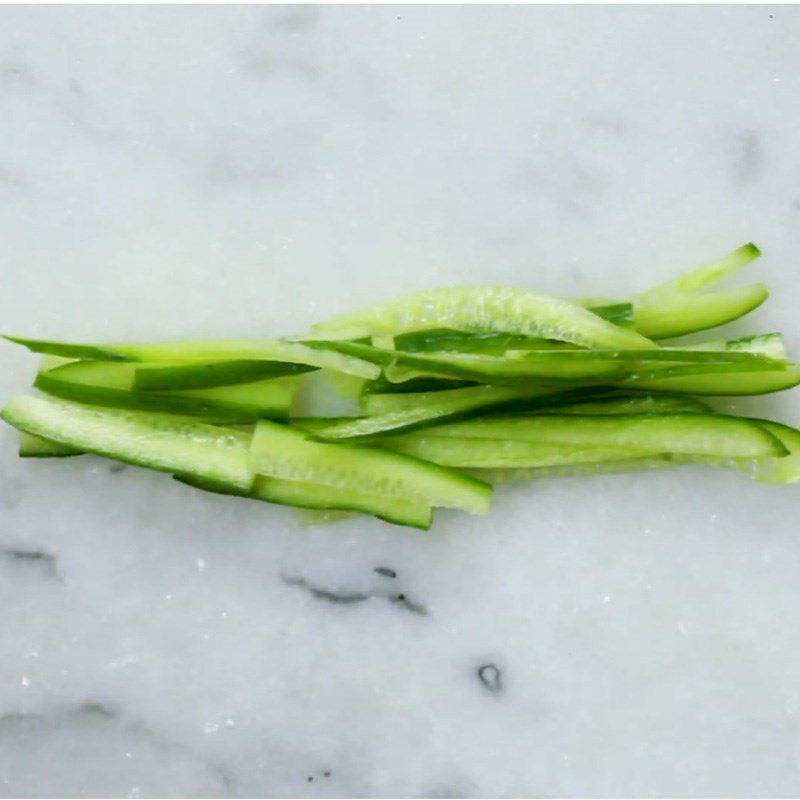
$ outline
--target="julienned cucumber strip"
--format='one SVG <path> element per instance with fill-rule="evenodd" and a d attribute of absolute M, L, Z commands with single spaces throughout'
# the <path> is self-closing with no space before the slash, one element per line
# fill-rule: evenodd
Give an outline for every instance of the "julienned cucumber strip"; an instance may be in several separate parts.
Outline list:
<path fill-rule="evenodd" d="M 356 339 L 364 336 L 389 335 L 439 328 L 485 333 L 507 333 L 558 340 L 589 347 L 644 348 L 653 346 L 652 342 L 632 330 L 614 325 L 573 302 L 517 288 L 484 286 L 456 286 L 428 290 L 380 303 L 364 310 L 342 315 L 313 327 L 315 337 L 325 339 Z"/>
<path fill-rule="evenodd" d="M 63 457 L 78 455 L 82 454 L 84 451 L 27 433 L 24 431 L 19 431 L 19 456 L 32 458 Z"/>
<path fill-rule="evenodd" d="M 422 432 L 380 439 L 381 448 L 427 460 L 443 466 L 462 468 L 492 468 L 537 467 L 615 460 L 658 454 L 662 451 L 658 448 L 649 453 L 638 449 L 606 446 L 602 447 L 585 447 L 569 445 L 500 439 L 434 436 Z"/>
<path fill-rule="evenodd" d="M 474 333 L 445 329 L 419 331 L 397 335 L 393 339 L 393 349 L 411 352 L 442 351 L 471 352 L 502 352 L 511 348 L 540 348 L 544 347 L 563 348 L 565 343 L 539 338 L 533 338 L 517 334 L 491 332 L 487 333 Z M 596 315 L 616 325 L 629 327 L 633 325 L 633 307 L 631 303 L 618 303 L 597 307 L 587 307 Z M 380 346 L 379 342 L 373 337 L 373 345 Z"/>
<path fill-rule="evenodd" d="M 249 462 L 248 448 L 249 436 L 202 423 L 179 420 L 167 415 L 104 409 L 48 398 L 21 395 L 13 398 L 0 413 L 0 418 L 22 431 L 74 448 L 160 471 L 172 473 L 179 472 L 249 491 L 254 478 Z"/>
<path fill-rule="evenodd" d="M 760 256 L 761 252 L 755 244 L 747 243 L 721 258 L 690 271 L 637 295 L 635 301 L 640 302 L 660 298 L 666 295 L 692 293 L 701 291 L 717 283 L 734 272 L 740 269 Z"/>
<path fill-rule="evenodd" d="M 491 500 L 491 487 L 461 474 L 426 462 L 373 448 L 315 442 L 308 439 L 307 434 L 276 423 L 261 421 L 256 425 L 251 447 L 251 464 L 256 473 L 270 477 L 323 484 L 329 487 L 399 498 L 410 498 L 435 506 L 456 508 L 476 514 L 488 513 Z"/>
<path fill-rule="evenodd" d="M 181 390 L 209 388 L 251 382 L 258 380 L 301 374 L 319 368 L 308 365 L 277 361 L 253 360 L 236 360 L 201 363 L 194 363 L 170 365 L 157 364 L 143 364 L 135 366 L 135 374 L 132 388 L 136 390 Z"/>
<path fill-rule="evenodd" d="M 602 389 L 576 389 L 558 393 L 545 389 L 516 389 L 508 387 L 478 386 L 427 394 L 423 396 L 399 395 L 367 395 L 364 400 L 364 408 L 369 414 L 382 407 L 384 410 L 364 418 L 342 420 L 314 432 L 314 437 L 322 441 L 338 441 L 356 438 L 362 438 L 426 427 L 444 420 L 464 417 L 477 410 L 485 411 L 489 409 L 530 409 L 604 394 Z M 391 409 L 391 398 L 398 397 L 407 400 L 395 409 Z"/>
<path fill-rule="evenodd" d="M 695 413 L 652 415 L 581 415 L 498 416 L 445 424 L 429 429 L 428 435 L 457 437 L 502 439 L 598 448 L 627 448 L 647 454 L 658 452 L 680 455 L 728 458 L 757 458 L 786 456 L 788 451 L 781 441 L 762 426 L 748 419 L 719 415 Z"/>
<path fill-rule="evenodd" d="M 292 386 L 288 379 L 270 379 L 235 385 L 193 390 L 138 392 L 132 390 L 136 373 L 136 366 L 127 363 L 94 361 L 79 361 L 39 373 L 34 383 L 36 387 L 54 396 L 76 401 L 117 408 L 194 416 L 213 421 L 242 422 L 252 421 L 265 417 L 282 419 L 287 417 L 292 398 Z"/>
<path fill-rule="evenodd" d="M 365 494 L 315 483 L 304 482 L 257 476 L 249 492 L 183 475 L 175 475 L 177 480 L 204 490 L 224 494 L 231 494 L 298 508 L 328 510 L 355 511 L 372 515 L 392 523 L 428 530 L 432 520 L 432 508 L 428 504 L 408 498 L 400 498 Z"/>
<path fill-rule="evenodd" d="M 624 383 L 630 388 L 645 391 L 692 394 L 710 396 L 736 396 L 765 394 L 790 389 L 800 384 L 800 366 L 791 363 L 781 370 L 749 372 L 726 372 L 714 374 L 675 375 L 629 380 Z"/>
<path fill-rule="evenodd" d="M 768 291 L 762 283 L 735 289 L 704 294 L 695 294 L 665 297 L 657 300 L 635 303 L 635 324 L 637 330 L 653 339 L 671 338 L 719 326 L 745 315 L 763 303 L 768 298 Z"/>
<path fill-rule="evenodd" d="M 425 502 L 408 498 L 401 498 L 350 491 L 337 487 L 259 476 L 254 484 L 253 497 L 275 503 L 311 509 L 327 509 L 349 511 L 357 511 L 375 516 L 389 522 L 419 528 L 425 530 L 429 529 L 432 521 L 432 507 Z"/>
<path fill-rule="evenodd" d="M 30 351 L 73 358 L 114 361 L 154 362 L 159 361 L 168 363 L 255 360 L 277 361 L 301 364 L 320 368 L 325 367 L 366 378 L 376 378 L 380 371 L 373 365 L 352 357 L 309 348 L 300 343 L 277 340 L 192 340 L 152 344 L 79 344 L 6 336 L 8 340 L 26 346 Z"/>

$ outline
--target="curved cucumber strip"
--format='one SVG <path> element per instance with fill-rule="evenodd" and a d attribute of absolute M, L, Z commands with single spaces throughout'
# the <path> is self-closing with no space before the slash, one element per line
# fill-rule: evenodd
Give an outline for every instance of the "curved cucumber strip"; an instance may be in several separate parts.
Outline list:
<path fill-rule="evenodd" d="M 364 310 L 343 315 L 314 326 L 313 331 L 318 338 L 347 339 L 386 334 L 391 335 L 434 328 L 442 328 L 481 333 L 489 332 L 519 334 L 524 336 L 554 339 L 588 347 L 645 348 L 653 346 L 649 340 L 630 329 L 619 327 L 572 302 L 551 296 L 510 287 L 456 286 L 428 290 L 378 304 Z"/>
<path fill-rule="evenodd" d="M 306 434 L 272 422 L 261 421 L 256 426 L 251 447 L 251 463 L 256 473 L 270 477 L 323 484 L 329 487 L 399 498 L 410 498 L 435 506 L 456 508 L 476 514 L 488 513 L 491 500 L 491 487 L 459 473 L 409 457 L 377 449 L 335 444 L 325 444 L 308 440 Z"/>
<path fill-rule="evenodd" d="M 626 448 L 646 454 L 657 452 L 680 455 L 740 458 L 757 458 L 787 455 L 788 451 L 778 439 L 758 424 L 746 419 L 720 415 L 689 413 L 689 414 L 585 416 L 573 415 L 567 416 L 547 415 L 522 417 L 518 416 L 490 417 L 442 425 L 431 429 L 430 434 L 439 436 L 488 438 L 602 448 Z"/>
<path fill-rule="evenodd" d="M 132 389 L 139 390 L 178 390 L 207 388 L 252 382 L 258 380 L 295 375 L 318 369 L 309 365 L 277 361 L 251 360 L 205 362 L 165 365 L 157 363 L 136 365 Z"/>
<path fill-rule="evenodd" d="M 631 387 L 639 390 L 717 396 L 757 395 L 785 390 L 800 384 L 800 366 L 789 363 L 784 369 L 776 370 L 749 372 L 729 372 L 714 374 L 681 375 L 661 377 L 652 377 L 626 382 Z"/>
<path fill-rule="evenodd" d="M 309 509 L 325 509 L 361 512 L 375 516 L 391 523 L 419 528 L 425 530 L 429 529 L 432 521 L 432 507 L 427 503 L 409 498 L 400 498 L 374 494 L 368 494 L 325 485 L 258 476 L 255 483 L 252 496 L 269 502 Z"/>
<path fill-rule="evenodd" d="M 263 417 L 287 418 L 292 398 L 292 387 L 284 380 L 269 379 L 251 383 L 187 391 L 159 392 L 136 392 L 131 389 L 135 380 L 136 368 L 133 364 L 114 362 L 87 361 L 72 363 L 38 374 L 33 385 L 49 394 L 69 400 L 117 408 L 196 416 L 209 420 L 237 422 L 253 421 Z"/>
<path fill-rule="evenodd" d="M 748 243 L 740 247 L 718 260 L 711 262 L 668 281 L 636 296 L 636 300 L 642 302 L 672 294 L 684 294 L 698 292 L 715 284 L 754 260 L 762 254 L 759 249 L 754 243 Z"/>
<path fill-rule="evenodd" d="M 140 466 L 171 473 L 179 472 L 246 490 L 251 486 L 254 476 L 249 464 L 248 449 L 249 436 L 202 423 L 189 422 L 165 415 L 103 409 L 47 398 L 21 395 L 13 398 L 0 413 L 0 417 L 18 429 L 72 448 L 97 454 Z"/>
<path fill-rule="evenodd" d="M 662 299 L 642 301 L 635 304 L 635 322 L 636 330 L 653 339 L 671 338 L 719 326 L 745 315 L 763 303 L 768 298 L 768 291 L 762 283 L 735 289 L 707 294 L 669 295 Z"/>
<path fill-rule="evenodd" d="M 332 369 L 370 379 L 378 377 L 379 371 L 372 365 L 350 356 L 310 348 L 300 343 L 275 340 L 195 340 L 150 344 L 78 344 L 5 336 L 10 341 L 23 345 L 34 352 L 73 358 L 112 361 L 148 362 L 152 361 L 173 362 L 194 362 L 254 360 L 279 361 Z"/>
<path fill-rule="evenodd" d="M 440 351 L 473 352 L 486 352 L 501 353 L 511 348 L 524 349 L 563 348 L 565 343 L 539 338 L 533 338 L 517 334 L 489 332 L 485 333 L 474 333 L 445 329 L 433 329 L 401 334 L 393 338 L 393 349 L 415 352 Z M 631 303 L 617 303 L 598 307 L 589 307 L 588 310 L 615 325 L 633 327 L 633 307 Z M 374 338 L 372 343 L 376 346 L 381 346 Z"/>
<path fill-rule="evenodd" d="M 84 451 L 65 445 L 28 433 L 24 431 L 19 431 L 19 457 L 64 457 L 82 454 Z"/>
<path fill-rule="evenodd" d="M 516 389 L 512 388 L 480 386 L 421 395 L 367 395 L 364 400 L 363 408 L 374 416 L 340 421 L 314 431 L 314 437 L 322 441 L 334 441 L 367 437 L 430 426 L 446 419 L 466 416 L 477 410 L 521 408 L 529 409 L 596 396 L 603 393 L 602 389 L 578 389 L 557 393 L 547 389 Z M 393 408 L 393 401 L 400 400 Z"/>

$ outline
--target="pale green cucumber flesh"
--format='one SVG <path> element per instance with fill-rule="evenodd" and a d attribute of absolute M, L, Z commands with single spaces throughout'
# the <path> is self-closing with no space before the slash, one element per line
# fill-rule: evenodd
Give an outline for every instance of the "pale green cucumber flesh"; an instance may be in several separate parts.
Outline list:
<path fill-rule="evenodd" d="M 102 409 L 49 398 L 22 395 L 13 398 L 0 413 L 0 417 L 13 426 L 28 433 L 74 448 L 164 472 L 182 472 L 249 490 L 254 476 L 249 464 L 248 451 L 249 436 L 202 423 L 179 420 L 169 416 L 131 411 Z"/>
<path fill-rule="evenodd" d="M 428 290 L 384 302 L 363 310 L 343 315 L 312 327 L 316 338 L 347 339 L 386 334 L 395 335 L 415 331 L 441 328 L 480 333 L 496 332 L 558 340 L 589 347 L 648 347 L 652 343 L 631 329 L 616 326 L 575 303 L 563 299 L 511 287 L 457 286 Z"/>
<path fill-rule="evenodd" d="M 789 389 L 800 384 L 800 366 L 790 363 L 784 369 L 772 371 L 744 372 L 726 372 L 718 374 L 705 374 L 652 377 L 628 382 L 629 387 L 637 390 L 676 393 L 683 393 L 707 396 L 736 396 L 765 394 Z"/>
<path fill-rule="evenodd" d="M 335 488 L 400 498 L 410 497 L 433 506 L 457 508 L 473 513 L 487 514 L 491 499 L 491 488 L 459 473 L 419 460 L 375 448 L 314 442 L 308 439 L 306 434 L 272 422 L 262 421 L 256 425 L 251 448 L 252 465 L 255 472 L 270 477 L 323 484 Z"/>
<path fill-rule="evenodd" d="M 763 303 L 769 297 L 766 287 L 760 284 L 735 289 L 704 294 L 671 295 L 659 300 L 643 301 L 635 305 L 635 320 L 636 330 L 652 339 L 666 339 L 716 327 L 736 319 L 748 313 Z"/>
<path fill-rule="evenodd" d="M 787 450 L 780 441 L 761 426 L 746 419 L 720 415 L 696 413 L 673 414 L 603 415 L 581 415 L 499 416 L 444 424 L 430 429 L 430 435 L 536 441 L 536 442 L 600 448 L 609 447 L 628 448 L 646 453 L 661 452 L 675 455 L 756 458 L 787 455 Z"/>

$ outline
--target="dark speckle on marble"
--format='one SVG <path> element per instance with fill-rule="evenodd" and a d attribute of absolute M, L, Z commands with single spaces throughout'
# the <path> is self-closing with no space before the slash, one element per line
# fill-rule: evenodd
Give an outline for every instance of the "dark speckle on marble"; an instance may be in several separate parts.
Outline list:
<path fill-rule="evenodd" d="M 0 67 L 0 86 L 24 88 L 31 88 L 39 83 L 34 74 L 26 65 L 18 63 L 8 63 Z"/>
<path fill-rule="evenodd" d="M 374 568 L 374 572 L 384 577 L 388 578 L 393 579 L 397 577 L 397 572 L 390 568 L 380 566 Z"/>
<path fill-rule="evenodd" d="M 503 690 L 502 675 L 500 670 L 496 665 L 489 663 L 481 666 L 477 669 L 476 673 L 480 682 L 487 691 L 493 694 L 498 694 Z"/>
<path fill-rule="evenodd" d="M 30 550 L 18 548 L 4 548 L 0 550 L 0 555 L 11 561 L 20 565 L 27 565 L 38 568 L 48 577 L 57 578 L 59 575 L 57 561 L 55 555 L 37 550 Z"/>
<path fill-rule="evenodd" d="M 584 116 L 584 121 L 589 128 L 601 132 L 613 134 L 617 136 L 623 135 L 626 131 L 626 126 L 622 121 L 611 116 L 602 114 L 588 114 Z"/>
<path fill-rule="evenodd" d="M 317 26 L 320 15 L 320 9 L 310 5 L 295 5 L 272 18 L 272 27 L 277 30 L 281 30 L 293 33 L 303 32 L 311 30 Z"/>
<path fill-rule="evenodd" d="M 119 463 L 114 463 L 109 468 L 109 473 L 116 474 L 120 473 L 125 470 L 127 465 Z"/>

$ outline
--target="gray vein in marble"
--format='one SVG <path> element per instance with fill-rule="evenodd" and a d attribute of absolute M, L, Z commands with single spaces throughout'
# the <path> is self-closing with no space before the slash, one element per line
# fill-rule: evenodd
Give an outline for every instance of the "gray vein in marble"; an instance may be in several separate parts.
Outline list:
<path fill-rule="evenodd" d="M 224 791 L 227 796 L 234 793 L 238 782 L 227 767 L 198 754 L 188 746 L 165 737 L 154 730 L 139 719 L 129 719 L 123 712 L 103 703 L 88 700 L 82 704 L 58 709 L 48 712 L 10 712 L 0 716 L 0 736 L 21 734 L 32 735 L 42 734 L 52 730 L 72 727 L 84 723 L 95 725 L 109 725 L 117 722 L 123 730 L 150 743 L 157 750 L 181 754 L 195 761 L 206 770 Z"/>
<path fill-rule="evenodd" d="M 60 579 L 62 578 L 58 569 L 58 563 L 55 555 L 41 551 L 35 550 L 29 550 L 18 548 L 2 548 L 0 554 L 5 558 L 21 565 L 28 565 L 36 568 L 40 570 L 44 576 Z"/>
<path fill-rule="evenodd" d="M 427 616 L 428 611 L 425 605 L 409 598 L 405 593 L 390 592 L 379 590 L 368 592 L 361 592 L 335 591 L 314 585 L 304 578 L 299 576 L 293 576 L 281 575 L 281 580 L 288 586 L 306 589 L 312 597 L 334 604 L 343 605 L 356 605 L 375 598 L 388 600 L 388 602 L 416 615 Z"/>

